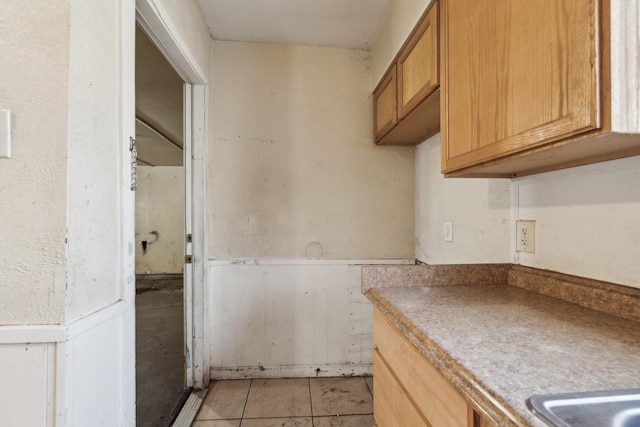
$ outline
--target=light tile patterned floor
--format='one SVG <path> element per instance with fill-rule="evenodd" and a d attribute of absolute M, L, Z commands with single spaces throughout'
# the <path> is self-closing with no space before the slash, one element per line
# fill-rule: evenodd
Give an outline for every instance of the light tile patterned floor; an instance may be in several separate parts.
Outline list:
<path fill-rule="evenodd" d="M 373 382 L 371 377 L 342 377 L 338 378 L 307 378 L 212 381 L 207 396 L 194 422 L 191 427 L 373 427 Z"/>

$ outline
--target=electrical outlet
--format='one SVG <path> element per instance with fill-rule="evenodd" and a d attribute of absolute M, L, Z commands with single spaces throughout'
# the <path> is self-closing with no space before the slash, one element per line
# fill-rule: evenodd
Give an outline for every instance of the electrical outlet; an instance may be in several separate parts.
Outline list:
<path fill-rule="evenodd" d="M 516 250 L 519 252 L 535 253 L 535 220 L 518 220 L 516 223 Z"/>
<path fill-rule="evenodd" d="M 452 242 L 453 240 L 453 235 L 452 222 L 450 221 L 445 221 L 444 223 L 443 236 L 443 240 L 446 242 Z"/>

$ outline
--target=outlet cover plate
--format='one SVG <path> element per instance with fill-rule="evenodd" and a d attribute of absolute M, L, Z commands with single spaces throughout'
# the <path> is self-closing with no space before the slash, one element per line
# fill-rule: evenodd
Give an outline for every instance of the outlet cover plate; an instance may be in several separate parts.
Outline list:
<path fill-rule="evenodd" d="M 516 250 L 519 252 L 535 253 L 535 220 L 518 220 L 516 223 Z"/>

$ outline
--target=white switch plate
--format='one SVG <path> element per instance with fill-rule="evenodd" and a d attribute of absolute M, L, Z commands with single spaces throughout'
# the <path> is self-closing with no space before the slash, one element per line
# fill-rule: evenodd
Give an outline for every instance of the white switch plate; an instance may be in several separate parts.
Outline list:
<path fill-rule="evenodd" d="M 11 111 L 7 110 L 0 110 L 0 158 L 10 158 L 11 156 L 12 123 L 11 116 Z"/>

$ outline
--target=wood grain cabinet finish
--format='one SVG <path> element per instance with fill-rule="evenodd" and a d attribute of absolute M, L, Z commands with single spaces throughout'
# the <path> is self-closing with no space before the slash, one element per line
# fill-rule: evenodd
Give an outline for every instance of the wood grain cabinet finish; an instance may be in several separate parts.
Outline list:
<path fill-rule="evenodd" d="M 397 113 L 397 100 L 396 67 L 395 64 L 387 73 L 374 92 L 374 132 L 376 140 L 378 140 L 388 133 L 397 123 L 398 114 Z"/>
<path fill-rule="evenodd" d="M 612 43 L 611 4 L 637 16 L 639 3 L 608 0 L 544 0 L 533 2 L 458 0 L 441 0 L 443 23 L 442 172 L 450 176 L 519 176 L 632 155 L 640 153 L 639 125 L 636 118 L 639 105 L 621 100 L 612 105 L 611 47 Z M 633 80 L 624 84 L 638 95 L 638 63 L 625 64 L 624 55 L 619 55 L 614 64 Z M 622 45 L 637 51 L 638 37 L 625 37 L 625 31 L 634 33 L 633 25 L 620 24 L 613 35 Z M 628 134 L 619 136 L 611 117 L 622 119 L 618 128 Z"/>
<path fill-rule="evenodd" d="M 439 67 L 439 12 L 438 3 L 434 2 L 421 18 L 409 37 L 394 60 L 391 66 L 374 91 L 374 135 L 377 144 L 398 145 L 411 145 L 419 143 L 440 130 Z"/>
<path fill-rule="evenodd" d="M 374 339 L 377 349 L 374 353 L 374 416 L 376 427 L 389 427 L 424 426 L 431 427 L 491 427 L 496 426 L 491 420 L 478 414 L 471 405 L 389 322 L 379 310 L 374 309 Z"/>

